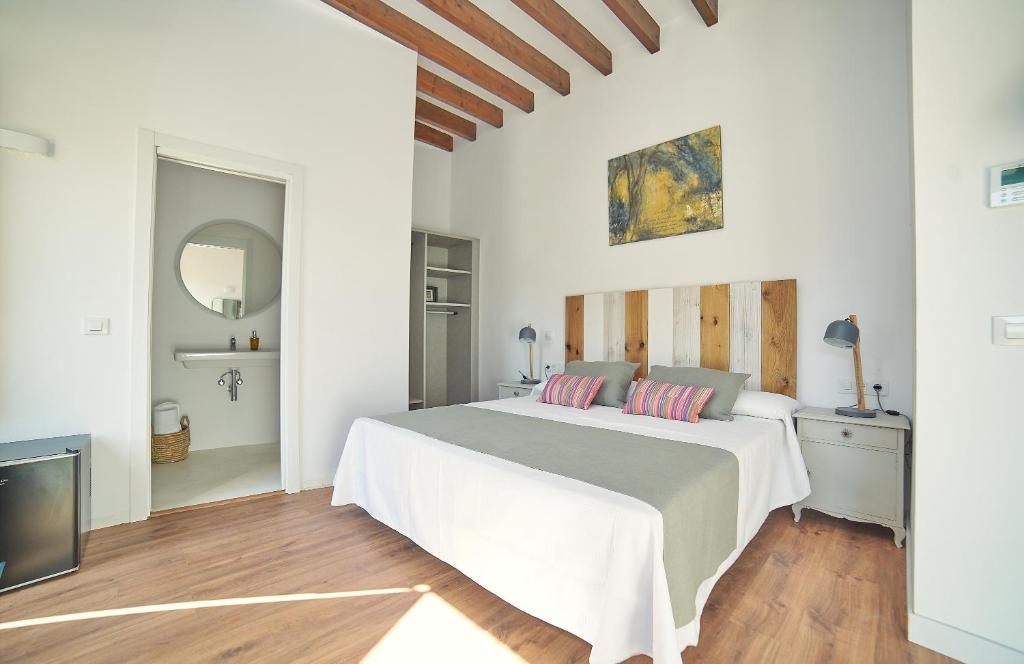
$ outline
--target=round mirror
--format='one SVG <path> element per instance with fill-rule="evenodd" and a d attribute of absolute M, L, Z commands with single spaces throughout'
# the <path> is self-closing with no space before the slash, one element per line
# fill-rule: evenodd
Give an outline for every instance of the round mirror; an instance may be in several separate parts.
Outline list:
<path fill-rule="evenodd" d="M 263 230 L 253 225 L 238 220 L 217 220 L 199 227 L 188 236 L 178 253 L 177 276 L 182 288 L 203 307 L 226 318 L 238 319 L 258 313 L 276 300 L 280 292 L 282 259 L 281 252 L 275 240 Z"/>

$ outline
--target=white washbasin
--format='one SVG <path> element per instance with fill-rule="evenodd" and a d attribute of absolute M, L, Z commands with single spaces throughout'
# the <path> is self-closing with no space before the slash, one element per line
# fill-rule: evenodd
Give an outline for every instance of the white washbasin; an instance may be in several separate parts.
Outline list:
<path fill-rule="evenodd" d="M 228 351 L 188 350 L 175 351 L 174 356 L 175 361 L 182 362 L 186 368 L 234 368 L 264 366 L 270 366 L 278 363 L 280 359 L 280 351 L 267 349 L 255 351 L 247 350 Z"/>

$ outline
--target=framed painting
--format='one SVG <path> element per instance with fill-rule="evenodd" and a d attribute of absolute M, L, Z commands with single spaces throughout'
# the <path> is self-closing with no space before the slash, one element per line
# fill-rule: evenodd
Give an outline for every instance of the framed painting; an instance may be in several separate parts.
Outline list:
<path fill-rule="evenodd" d="M 609 246 L 709 230 L 721 229 L 724 225 L 720 126 L 716 126 L 611 159 L 608 164 Z"/>

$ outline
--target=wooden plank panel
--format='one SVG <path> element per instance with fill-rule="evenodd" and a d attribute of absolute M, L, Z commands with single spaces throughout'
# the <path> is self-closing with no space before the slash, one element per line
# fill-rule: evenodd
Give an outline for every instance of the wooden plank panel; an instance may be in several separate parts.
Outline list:
<path fill-rule="evenodd" d="M 453 106 L 497 128 L 503 127 L 503 112 L 501 108 L 456 85 L 432 72 L 421 67 L 417 67 L 417 91 Z"/>
<path fill-rule="evenodd" d="M 604 293 L 604 361 L 624 361 L 625 357 L 625 291 Z"/>
<path fill-rule="evenodd" d="M 736 373 L 749 373 L 750 377 L 745 384 L 745 389 L 760 390 L 761 376 L 761 282 L 743 282 L 731 284 L 730 289 L 730 371 Z"/>
<path fill-rule="evenodd" d="M 584 295 L 578 295 L 565 297 L 565 363 L 576 360 L 582 360 L 584 351 Z"/>
<path fill-rule="evenodd" d="M 414 138 L 419 141 L 439 148 L 451 152 L 453 152 L 454 140 L 452 136 L 420 122 L 414 122 Z"/>
<path fill-rule="evenodd" d="M 558 3 L 553 0 L 510 0 L 518 7 L 545 28 L 598 70 L 606 76 L 612 73 L 612 55 L 609 49 Z"/>
<path fill-rule="evenodd" d="M 321 0 L 327 4 L 386 36 L 416 51 L 424 57 L 458 74 L 526 112 L 534 111 L 534 96 L 532 92 L 495 69 L 379 0 Z"/>
<path fill-rule="evenodd" d="M 718 21 L 718 0 L 690 0 L 708 27 L 715 25 Z"/>
<path fill-rule="evenodd" d="M 695 286 L 673 288 L 673 366 L 694 367 L 700 367 L 701 312 L 700 305 L 700 287 Z"/>
<path fill-rule="evenodd" d="M 604 0 L 604 2 L 616 16 L 652 54 L 660 51 L 660 28 L 651 16 L 638 0 Z"/>
<path fill-rule="evenodd" d="M 674 309 L 674 288 L 662 288 L 648 290 L 648 312 L 647 335 L 648 368 L 659 365 L 666 366 L 672 366 L 673 362 Z"/>
<path fill-rule="evenodd" d="M 562 95 L 568 95 L 570 91 L 570 76 L 568 72 L 527 42 L 519 37 L 474 4 L 469 0 L 418 0 L 425 6 L 472 36 Z"/>
<path fill-rule="evenodd" d="M 626 361 L 640 364 L 634 375 L 634 379 L 638 380 L 647 376 L 648 370 L 648 347 L 647 343 L 648 331 L 648 290 L 638 290 L 625 293 L 625 334 L 624 355 Z"/>
<path fill-rule="evenodd" d="M 584 347 L 583 360 L 588 361 L 601 361 L 605 359 L 604 301 L 604 294 L 598 293 L 584 294 L 584 329 L 583 333 L 584 339 Z"/>
<path fill-rule="evenodd" d="M 795 279 L 763 282 L 761 287 L 762 341 L 761 372 L 762 390 L 784 394 L 796 399 L 797 389 L 797 285 Z"/>
<path fill-rule="evenodd" d="M 701 324 L 700 367 L 729 371 L 730 359 L 730 306 L 729 302 L 730 294 L 729 284 L 701 286 Z"/>
<path fill-rule="evenodd" d="M 476 124 L 417 96 L 415 106 L 415 116 L 417 120 L 434 125 L 470 141 L 475 141 L 477 133 Z"/>

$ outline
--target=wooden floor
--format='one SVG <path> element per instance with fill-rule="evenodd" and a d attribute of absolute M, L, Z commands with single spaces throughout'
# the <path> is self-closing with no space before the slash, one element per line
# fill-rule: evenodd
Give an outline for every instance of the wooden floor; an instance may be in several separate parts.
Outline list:
<path fill-rule="evenodd" d="M 307 662 L 465 661 L 586 662 L 591 648 L 582 640 L 518 611 L 355 507 L 331 508 L 327 489 L 157 517 L 143 523 L 108 528 L 91 534 L 80 572 L 0 595 L 0 662 Z M 904 550 L 893 547 L 890 531 L 805 511 L 799 526 L 786 509 L 774 511 L 758 536 L 714 590 L 703 617 L 700 644 L 683 652 L 686 664 L 713 662 L 926 662 L 951 661 L 906 641 Z M 11 622 L 88 612 L 143 606 L 147 612 L 20 626 Z M 204 607 L 179 603 L 234 598 L 244 604 Z M 375 590 L 384 593 L 319 596 L 307 594 Z M 491 654 L 465 654 L 469 643 Z"/>

